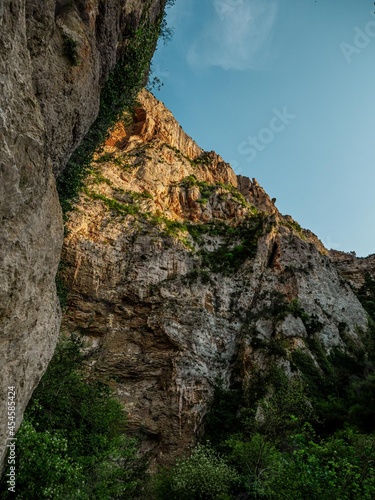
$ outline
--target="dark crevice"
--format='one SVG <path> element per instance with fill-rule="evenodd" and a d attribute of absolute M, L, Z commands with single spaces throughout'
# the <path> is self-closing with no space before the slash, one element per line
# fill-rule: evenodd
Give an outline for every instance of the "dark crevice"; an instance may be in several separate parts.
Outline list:
<path fill-rule="evenodd" d="M 267 267 L 270 268 L 274 267 L 276 257 L 278 250 L 278 246 L 277 242 L 274 242 L 272 248 L 271 253 L 268 260 Z"/>

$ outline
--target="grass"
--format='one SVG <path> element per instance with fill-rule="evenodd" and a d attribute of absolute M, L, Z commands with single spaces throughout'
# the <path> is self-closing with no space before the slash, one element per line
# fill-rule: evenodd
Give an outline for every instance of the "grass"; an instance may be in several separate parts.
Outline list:
<path fill-rule="evenodd" d="M 85 194 L 91 198 L 97 200 L 101 200 L 104 204 L 108 208 L 113 211 L 120 215 L 136 215 L 140 213 L 139 206 L 135 205 L 121 203 L 114 199 L 113 198 L 109 198 L 101 194 L 86 190 L 85 189 Z"/>

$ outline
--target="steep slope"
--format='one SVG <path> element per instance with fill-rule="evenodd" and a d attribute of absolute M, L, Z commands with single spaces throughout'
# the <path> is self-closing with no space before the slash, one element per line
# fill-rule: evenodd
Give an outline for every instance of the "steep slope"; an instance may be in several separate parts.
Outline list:
<path fill-rule="evenodd" d="M 5 449 L 7 419 L 5 415 L 7 386 L 16 387 L 16 428 L 20 424 L 25 406 L 51 358 L 58 335 L 60 323 L 60 311 L 55 289 L 55 276 L 60 256 L 63 234 L 61 211 L 52 172 L 60 172 L 98 114 L 100 92 L 111 71 L 122 56 L 132 35 L 139 27 L 141 19 L 145 17 L 154 24 L 166 2 L 162 0 L 143 1 L 139 0 L 3 0 L 0 6 L 0 131 L 0 218 L 0 278 L 1 386 L 0 401 L 3 411 L 0 415 L 0 430 L 3 437 L 0 447 L 0 463 Z"/>
<path fill-rule="evenodd" d="M 298 369 L 293 361 L 293 350 L 300 349 L 319 370 L 319 357 L 314 346 L 326 352 L 361 342 L 357 332 L 367 327 L 366 314 L 350 288 L 339 276 L 321 242 L 309 231 L 304 230 L 289 216 L 282 216 L 257 182 L 235 174 L 229 165 L 213 152 L 204 152 L 184 132 L 168 110 L 150 94 L 143 90 L 133 115 L 118 123 L 104 149 L 96 157 L 84 191 L 69 219 L 63 253 L 63 278 L 71 294 L 63 321 L 63 330 L 82 334 L 87 342 L 87 367 L 91 376 L 106 380 L 113 386 L 128 412 L 130 429 L 142 436 L 144 451 L 150 451 L 158 462 L 167 462 L 195 442 L 212 399 L 213 389 L 219 380 L 227 387 L 237 378 L 244 386 L 252 382 L 254 374 L 275 365 L 290 373 Z"/>
<path fill-rule="evenodd" d="M 372 254 L 365 258 L 358 257 L 353 253 L 349 253 L 333 250 L 330 251 L 330 256 L 336 267 L 340 275 L 357 291 L 364 285 L 366 275 L 369 275 L 373 280 L 375 277 L 375 254 Z"/>

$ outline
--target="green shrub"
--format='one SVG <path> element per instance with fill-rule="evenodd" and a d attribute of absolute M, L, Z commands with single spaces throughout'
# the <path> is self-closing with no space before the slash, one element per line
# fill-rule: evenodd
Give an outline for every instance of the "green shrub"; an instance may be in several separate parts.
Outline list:
<path fill-rule="evenodd" d="M 139 214 L 140 210 L 138 206 L 133 204 L 126 204 L 119 202 L 113 198 L 109 198 L 101 194 L 85 190 L 86 194 L 93 199 L 97 199 L 102 201 L 109 209 L 120 215 L 134 215 Z"/>
<path fill-rule="evenodd" d="M 205 267 L 216 273 L 221 272 L 225 274 L 231 273 L 239 269 L 247 259 L 254 258 L 256 254 L 258 245 L 258 240 L 263 232 L 263 215 L 254 215 L 244 220 L 239 226 L 231 227 L 225 224 L 219 224 L 216 230 L 216 234 L 226 237 L 224 243 L 217 249 L 213 251 L 209 251 L 205 250 L 201 251 L 202 263 L 202 267 Z M 207 224 L 207 230 L 205 227 L 187 226 L 190 233 L 197 238 L 206 231 L 208 234 L 212 234 L 213 228 L 212 224 Z"/>
<path fill-rule="evenodd" d="M 196 280 L 200 280 L 202 284 L 211 284 L 213 283 L 209 272 L 205 270 L 199 269 L 193 269 L 193 270 L 186 274 L 185 277 L 188 280 L 194 281 Z"/>
<path fill-rule="evenodd" d="M 198 181 L 195 175 L 190 175 L 186 177 L 181 181 L 180 186 L 185 187 L 191 187 L 197 185 Z"/>
<path fill-rule="evenodd" d="M 218 444 L 231 434 L 232 434 L 234 429 L 238 429 L 241 425 L 239 409 L 245 404 L 243 397 L 243 392 L 241 388 L 233 388 L 225 389 L 220 382 L 214 389 L 213 401 L 210 409 L 205 418 L 205 437 L 214 444 Z"/>
<path fill-rule="evenodd" d="M 209 165 L 212 161 L 212 157 L 211 159 L 210 153 L 205 151 L 198 157 L 193 160 L 190 160 L 190 161 L 193 166 L 200 165 Z"/>
<path fill-rule="evenodd" d="M 366 310 L 372 319 L 375 320 L 375 279 L 373 279 L 369 273 L 366 273 L 364 283 L 357 293 L 359 299 Z"/>
<path fill-rule="evenodd" d="M 124 498 L 125 494 L 134 499 L 136 491 L 141 489 L 144 481 L 144 463 L 136 457 L 137 449 L 136 442 L 125 435 L 126 419 L 120 403 L 112 397 L 109 388 L 103 384 L 85 381 L 81 372 L 82 356 L 80 352 L 81 343 L 76 337 L 61 341 L 45 374 L 35 392 L 25 414 L 24 420 L 17 434 L 17 498 L 31 500 L 47 499 L 62 500 L 67 498 L 109 500 L 116 498 Z M 4 491 L 2 498 L 8 498 L 4 485 L 5 475 L 1 487 Z"/>
<path fill-rule="evenodd" d="M 283 459 L 282 453 L 263 435 L 259 433 L 255 433 L 248 440 L 244 440 L 243 436 L 239 435 L 232 435 L 225 443 L 229 463 L 236 469 L 239 474 L 239 489 L 248 494 L 252 498 L 257 498 L 261 497 L 263 486 L 278 469 L 280 461 Z"/>
<path fill-rule="evenodd" d="M 109 76 L 101 93 L 99 114 L 96 120 L 83 140 L 71 157 L 64 171 L 57 179 L 57 185 L 60 201 L 64 215 L 71 210 L 72 206 L 84 184 L 84 180 L 89 172 L 93 155 L 108 136 L 110 130 L 126 109 L 129 110 L 133 109 L 138 93 L 144 85 L 152 56 L 154 52 L 157 40 L 162 29 L 163 11 L 155 23 L 151 23 L 146 11 L 138 28 L 129 39 L 123 55 Z M 71 42 L 69 51 L 74 53 Z"/>
<path fill-rule="evenodd" d="M 234 468 L 227 464 L 225 460 L 215 451 L 208 445 L 197 445 L 193 450 L 191 456 L 185 459 L 178 459 L 174 467 L 154 479 L 154 489 L 156 498 L 162 500 L 169 499 L 174 500 L 223 499 L 221 500 L 232 498 L 229 495 L 232 488 L 236 485 L 239 480 L 239 476 Z"/>
<path fill-rule="evenodd" d="M 254 421 L 254 426 L 257 431 L 261 432 L 275 443 L 283 443 L 292 433 L 301 429 L 305 422 L 314 422 L 316 418 L 312 405 L 306 393 L 305 384 L 298 378 L 293 378 L 288 381 L 285 377 L 278 386 L 274 387 L 272 392 L 261 399 L 258 406 L 259 417 Z"/>
<path fill-rule="evenodd" d="M 312 440 L 303 433 L 294 437 L 294 452 L 283 455 L 282 459 L 277 461 L 277 468 L 272 475 L 265 476 L 261 489 L 262 498 L 273 499 L 314 500 L 318 499 L 329 500 L 333 498 L 343 500 L 372 500 L 375 496 L 375 437 L 360 436 L 348 430 L 326 440 L 318 442 Z"/>
<path fill-rule="evenodd" d="M 246 207 L 250 206 L 249 205 L 246 201 L 243 195 L 239 192 L 237 188 L 230 184 L 227 184 L 219 183 L 220 186 L 230 193 L 231 193 L 233 199 L 234 198 L 241 206 Z"/>
<path fill-rule="evenodd" d="M 87 498 L 81 490 L 85 482 L 82 465 L 73 460 L 69 455 L 67 438 L 60 432 L 55 432 L 48 430 L 37 430 L 26 416 L 17 434 L 17 467 L 16 486 L 17 498 L 24 499 L 62 499 L 69 495 L 78 499 L 83 499 Z M 0 498 L 9 498 L 4 491 Z"/>
<path fill-rule="evenodd" d="M 163 216 L 154 215 L 150 214 L 147 214 L 146 218 L 152 225 L 157 226 L 161 226 L 166 234 L 170 236 L 177 236 L 182 231 L 186 231 L 186 225 L 185 223 L 169 219 Z"/>

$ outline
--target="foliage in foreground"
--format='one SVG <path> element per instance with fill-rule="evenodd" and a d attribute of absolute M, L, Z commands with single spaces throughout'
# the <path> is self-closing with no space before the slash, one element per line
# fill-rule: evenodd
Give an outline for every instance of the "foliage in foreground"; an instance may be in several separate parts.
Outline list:
<path fill-rule="evenodd" d="M 151 489 L 156 497 L 161 499 L 180 500 L 189 500 L 193 498 L 205 498 L 210 499 L 223 498 L 227 498 L 231 488 L 240 480 L 235 468 L 230 465 L 209 445 L 197 445 L 193 450 L 189 458 L 177 460 L 173 469 L 165 470 L 154 478 L 151 484 Z"/>
<path fill-rule="evenodd" d="M 161 472 L 147 482 L 145 472 L 146 464 L 137 457 L 136 443 L 125 435 L 125 418 L 120 406 L 113 398 L 105 385 L 83 380 L 81 342 L 72 337 L 59 345 L 47 371 L 35 392 L 17 436 L 17 499 L 127 499 L 144 498 L 157 499 L 209 499 L 226 500 L 238 498 L 277 500 L 307 500 L 339 498 L 343 500 L 369 500 L 375 497 L 375 478 L 374 359 L 372 345 L 374 330 L 370 321 L 366 357 L 362 352 L 321 357 L 319 362 L 325 370 L 312 372 L 311 365 L 299 363 L 299 373 L 288 379 L 281 371 L 273 367 L 267 374 L 255 376 L 245 392 L 241 388 L 225 389 L 219 385 L 216 390 L 214 404 L 207 418 L 206 433 L 212 444 L 199 444 L 192 452 L 190 457 L 178 460 L 175 466 Z M 8 498 L 3 478 L 1 498 Z M 316 355 L 321 351 L 315 346 Z"/>
<path fill-rule="evenodd" d="M 246 441 L 243 437 L 234 437 L 227 441 L 229 462 L 233 462 L 241 475 L 241 490 L 248 494 L 250 498 L 279 499 L 293 499 L 297 500 L 338 498 L 343 499 L 372 499 L 375 493 L 375 471 L 374 467 L 375 451 L 375 437 L 361 435 L 351 431 L 342 431 L 325 440 L 319 440 L 314 434 L 310 426 L 306 423 L 300 433 L 294 434 L 289 438 L 284 449 L 274 445 L 273 441 L 258 432 Z"/>
<path fill-rule="evenodd" d="M 325 438 L 319 437 L 311 424 L 305 421 L 309 416 L 313 421 L 313 415 L 305 405 L 306 399 L 301 393 L 301 388 L 298 383 L 295 387 L 289 388 L 280 396 L 263 400 L 263 413 L 260 422 L 241 406 L 238 411 L 243 412 L 240 427 L 233 427 L 231 436 L 227 434 L 228 427 L 220 440 L 221 431 L 220 426 L 216 426 L 217 445 L 198 445 L 189 458 L 177 462 L 175 467 L 159 474 L 154 480 L 152 497 L 161 500 L 168 498 L 211 499 L 224 500 L 239 498 L 277 500 L 329 500 L 336 497 L 342 500 L 370 500 L 375 497 L 375 435 L 362 434 L 351 428 L 342 429 Z"/>
<path fill-rule="evenodd" d="M 205 457 L 205 463 L 196 460 L 196 452 L 167 471 L 161 473 L 154 479 L 152 496 L 157 499 L 176 498 L 177 484 L 183 484 L 184 492 L 192 492 L 189 498 L 226 500 L 239 498 L 273 500 L 371 500 L 375 497 L 375 281 L 368 276 L 359 293 L 359 297 L 370 316 L 368 332 L 362 335 L 365 349 L 348 345 L 348 352 L 334 351 L 328 356 L 313 333 L 309 339 L 309 347 L 320 364 L 319 370 L 311 361 L 311 357 L 302 351 L 294 351 L 292 366 L 295 371 L 294 377 L 288 379 L 282 372 L 273 366 L 268 373 L 253 374 L 253 383 L 244 391 L 240 388 L 225 389 L 217 385 L 213 406 L 206 419 L 206 438 L 211 439 L 212 445 L 198 447 L 199 453 Z M 218 455 L 223 468 L 225 463 L 232 471 L 231 480 L 225 472 L 214 482 L 220 487 L 207 490 L 203 477 L 210 477 L 209 470 L 215 470 Z M 184 477 L 183 471 L 190 471 Z"/>
<path fill-rule="evenodd" d="M 101 499 L 134 498 L 144 480 L 144 464 L 136 455 L 137 447 L 136 442 L 124 433 L 126 421 L 121 405 L 112 397 L 108 387 L 102 384 L 84 381 L 83 376 L 80 370 L 82 359 L 80 352 L 81 342 L 74 337 L 63 341 L 58 345 L 54 357 L 34 394 L 17 435 L 17 498 L 31 500 L 36 499 Z M 3 479 L 1 498 L 7 498 L 5 479 Z"/>

